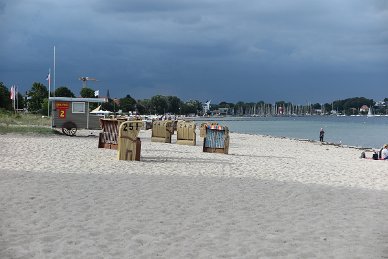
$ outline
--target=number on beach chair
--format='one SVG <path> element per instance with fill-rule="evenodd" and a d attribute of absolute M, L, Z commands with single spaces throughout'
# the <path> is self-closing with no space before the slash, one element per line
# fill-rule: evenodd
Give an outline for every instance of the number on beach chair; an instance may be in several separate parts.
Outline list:
<path fill-rule="evenodd" d="M 179 121 L 177 125 L 177 144 L 190 145 L 196 146 L 196 131 L 195 133 L 196 128 L 196 124 L 193 122 Z"/>
<path fill-rule="evenodd" d="M 118 152 L 118 160 L 133 160 L 140 161 L 141 143 L 140 139 L 138 137 L 140 130 L 143 126 L 143 121 L 126 121 L 121 124 L 119 129 Z"/>

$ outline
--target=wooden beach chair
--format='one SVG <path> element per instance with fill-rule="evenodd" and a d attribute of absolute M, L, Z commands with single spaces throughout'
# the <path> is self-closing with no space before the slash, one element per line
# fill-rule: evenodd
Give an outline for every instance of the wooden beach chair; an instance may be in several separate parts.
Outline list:
<path fill-rule="evenodd" d="M 196 146 L 196 131 L 195 133 L 196 128 L 196 124 L 193 122 L 179 121 L 177 124 L 177 144 L 190 145 Z"/>
<path fill-rule="evenodd" d="M 118 135 L 119 127 L 122 123 L 126 121 L 126 119 L 115 119 L 101 118 L 100 120 L 100 124 L 102 131 L 99 135 L 99 139 L 98 148 L 117 149 L 118 145 Z"/>
<path fill-rule="evenodd" d="M 173 126 L 172 121 L 154 121 L 152 127 L 152 133 L 151 142 L 158 142 L 167 143 L 171 143 L 171 136 L 173 133 Z"/>
<path fill-rule="evenodd" d="M 228 154 L 229 148 L 229 131 L 227 127 L 226 126 L 214 125 L 207 125 L 206 128 L 206 133 L 204 138 L 203 147 L 203 152 L 217 153 L 221 153 Z"/>
<path fill-rule="evenodd" d="M 121 123 L 119 130 L 118 149 L 118 160 L 129 160 L 134 161 L 132 160 L 140 161 L 141 146 L 141 142 L 138 136 L 140 130 L 143 126 L 143 122 L 138 120 L 128 121 Z"/>

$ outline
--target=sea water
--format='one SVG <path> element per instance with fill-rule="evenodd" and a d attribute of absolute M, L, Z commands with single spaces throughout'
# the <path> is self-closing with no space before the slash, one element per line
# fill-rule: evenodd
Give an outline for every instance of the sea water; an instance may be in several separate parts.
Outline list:
<path fill-rule="evenodd" d="M 388 117 L 384 116 L 375 116 L 371 117 L 363 116 L 304 116 L 302 117 L 212 117 L 200 119 L 202 120 L 197 122 L 214 121 L 224 126 L 227 126 L 231 132 L 265 135 L 302 139 L 314 140 L 319 141 L 319 132 L 322 127 L 325 132 L 324 141 L 336 144 L 368 148 L 381 148 L 383 144 L 388 143 Z"/>

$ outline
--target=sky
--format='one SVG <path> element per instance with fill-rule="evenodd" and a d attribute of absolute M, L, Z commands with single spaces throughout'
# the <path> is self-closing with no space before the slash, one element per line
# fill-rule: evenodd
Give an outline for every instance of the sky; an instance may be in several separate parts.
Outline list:
<path fill-rule="evenodd" d="M 99 80 L 87 82 L 87 86 L 105 95 L 108 89 L 111 97 L 121 98 L 128 94 L 137 99 L 148 99 L 155 95 L 178 96 L 182 101 L 193 100 L 219 102 L 264 102 L 287 101 L 297 104 L 330 102 L 351 97 L 365 97 L 380 101 L 388 96 L 388 0 L 218 0 L 60 0 L 0 0 L 0 79 L 8 88 L 15 83 L 22 92 L 31 89 L 33 82 L 48 83 L 45 79 L 50 68 L 52 81 L 51 88 L 54 88 L 54 45 L 55 49 L 55 87 L 68 86 L 77 96 L 82 87 L 81 77 L 90 77 Z"/>

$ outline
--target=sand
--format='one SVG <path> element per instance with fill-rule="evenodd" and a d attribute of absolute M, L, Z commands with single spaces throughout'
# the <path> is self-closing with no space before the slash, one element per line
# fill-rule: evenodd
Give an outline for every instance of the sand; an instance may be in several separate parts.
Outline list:
<path fill-rule="evenodd" d="M 0 258 L 288 258 L 388 258 L 388 161 L 377 161 L 359 158 L 361 150 L 287 139 L 231 133 L 229 155 L 202 153 L 202 140 L 197 137 L 197 147 L 172 144 L 150 142 L 150 130 L 139 133 L 142 143 L 141 161 L 117 161 L 117 151 L 97 148 L 98 138 L 85 131 L 76 137 L 0 135 Z"/>

